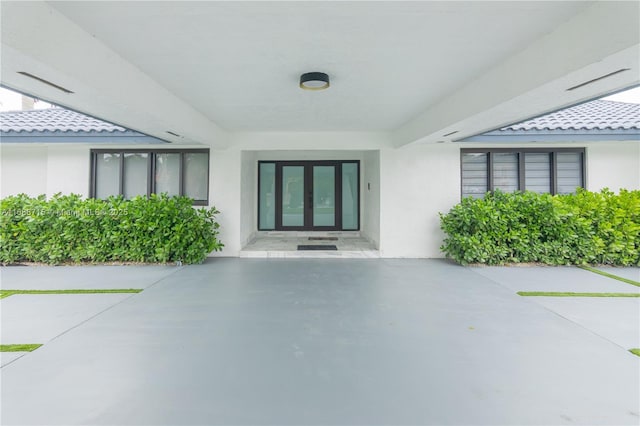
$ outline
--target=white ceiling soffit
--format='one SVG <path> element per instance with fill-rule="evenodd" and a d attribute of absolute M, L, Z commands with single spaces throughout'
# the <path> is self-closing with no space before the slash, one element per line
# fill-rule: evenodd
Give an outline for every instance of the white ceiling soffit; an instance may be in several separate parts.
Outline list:
<path fill-rule="evenodd" d="M 224 130 L 238 131 L 392 131 L 397 146 L 417 140 L 434 141 L 446 133 L 456 131 L 445 140 L 483 131 L 622 87 L 638 81 L 637 56 L 639 51 L 637 2 L 514 2 L 80 2 L 24 3 L 2 2 L 2 82 L 6 85 L 152 135 L 175 141 L 195 141 L 225 147 L 229 138 Z M 301 91 L 296 84 L 300 73 L 321 70 L 331 76 L 331 88 L 321 92 Z M 612 67 L 632 68 L 626 72 L 568 93 L 565 88 L 611 71 Z M 26 71 L 74 91 L 69 95 L 16 72 Z"/>
<path fill-rule="evenodd" d="M 633 87 L 640 82 L 640 2 L 600 2 L 591 6 L 554 30 L 474 79 L 429 107 L 421 114 L 400 127 L 393 135 L 397 147 L 420 139 L 426 142 L 458 140 L 596 98 L 623 88 Z"/>
<path fill-rule="evenodd" d="M 85 31 L 49 5 L 43 2 L 11 2 L 1 1 L 0 5 L 1 21 L 1 79 L 3 85 L 21 92 L 169 141 L 180 144 L 203 143 L 216 147 L 228 147 L 228 135 L 217 125 L 178 96 L 141 71 L 132 63 L 123 58 L 106 45 Z M 26 76 L 20 72 L 25 72 L 34 77 Z"/>

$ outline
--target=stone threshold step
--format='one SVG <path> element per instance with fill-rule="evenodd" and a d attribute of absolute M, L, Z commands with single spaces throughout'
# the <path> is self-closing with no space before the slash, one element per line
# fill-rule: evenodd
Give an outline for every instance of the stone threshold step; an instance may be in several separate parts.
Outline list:
<path fill-rule="evenodd" d="M 342 251 L 326 250 L 302 251 L 292 250 L 276 250 L 270 251 L 248 250 L 244 250 L 239 252 L 239 257 L 244 258 L 379 258 L 380 256 L 379 251 L 375 250 L 357 251 L 350 251 L 346 250 Z"/>

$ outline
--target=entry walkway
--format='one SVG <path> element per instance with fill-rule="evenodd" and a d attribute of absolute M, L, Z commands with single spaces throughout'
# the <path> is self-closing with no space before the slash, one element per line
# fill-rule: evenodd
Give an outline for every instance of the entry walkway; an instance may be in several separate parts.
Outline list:
<path fill-rule="evenodd" d="M 40 341 L 1 341 L 5 343 L 44 343 L 42 347 L 2 367 L 1 424 L 24 425 L 115 424 L 119 425 L 306 424 L 455 424 L 478 425 L 515 424 L 639 424 L 640 359 L 612 339 L 558 313 L 533 298 L 520 297 L 504 283 L 520 279 L 518 275 L 496 277 L 492 269 L 470 269 L 439 260 L 375 259 L 211 259 L 202 265 L 182 267 L 112 267 L 2 268 L 2 288 L 25 288 L 47 281 L 50 288 L 135 287 L 145 291 L 105 302 L 104 295 L 15 295 L 2 299 L 2 339 L 27 323 L 24 338 Z M 586 273 L 576 268 L 547 268 L 578 286 Z M 589 286 L 607 289 L 607 281 L 591 282 Z M 68 315 L 76 316 L 66 324 L 60 322 Z M 534 282 L 535 271 L 529 271 L 528 280 Z"/>

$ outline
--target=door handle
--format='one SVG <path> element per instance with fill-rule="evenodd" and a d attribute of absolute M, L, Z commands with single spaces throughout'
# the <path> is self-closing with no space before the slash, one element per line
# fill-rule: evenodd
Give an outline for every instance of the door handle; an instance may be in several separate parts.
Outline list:
<path fill-rule="evenodd" d="M 313 193 L 311 192 L 310 191 L 308 195 L 309 197 L 309 205 L 311 209 L 313 206 Z"/>

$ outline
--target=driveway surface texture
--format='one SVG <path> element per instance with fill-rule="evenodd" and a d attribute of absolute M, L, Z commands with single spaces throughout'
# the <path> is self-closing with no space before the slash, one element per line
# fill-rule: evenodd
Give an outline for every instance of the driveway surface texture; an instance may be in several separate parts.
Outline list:
<path fill-rule="evenodd" d="M 192 267 L 9 267 L 1 269 L 2 289 L 145 288 L 140 294 L 13 295 L 2 300 L 2 343 L 44 343 L 31 353 L 2 353 L 1 425 L 53 425 L 92 424 L 126 425 L 301 424 L 454 424 L 477 425 L 522 424 L 638 424 L 640 420 L 640 358 L 628 352 L 639 332 L 640 299 L 604 299 L 592 300 L 517 296 L 516 290 L 635 292 L 637 288 L 575 268 L 465 268 L 440 260 L 216 259 Z"/>

